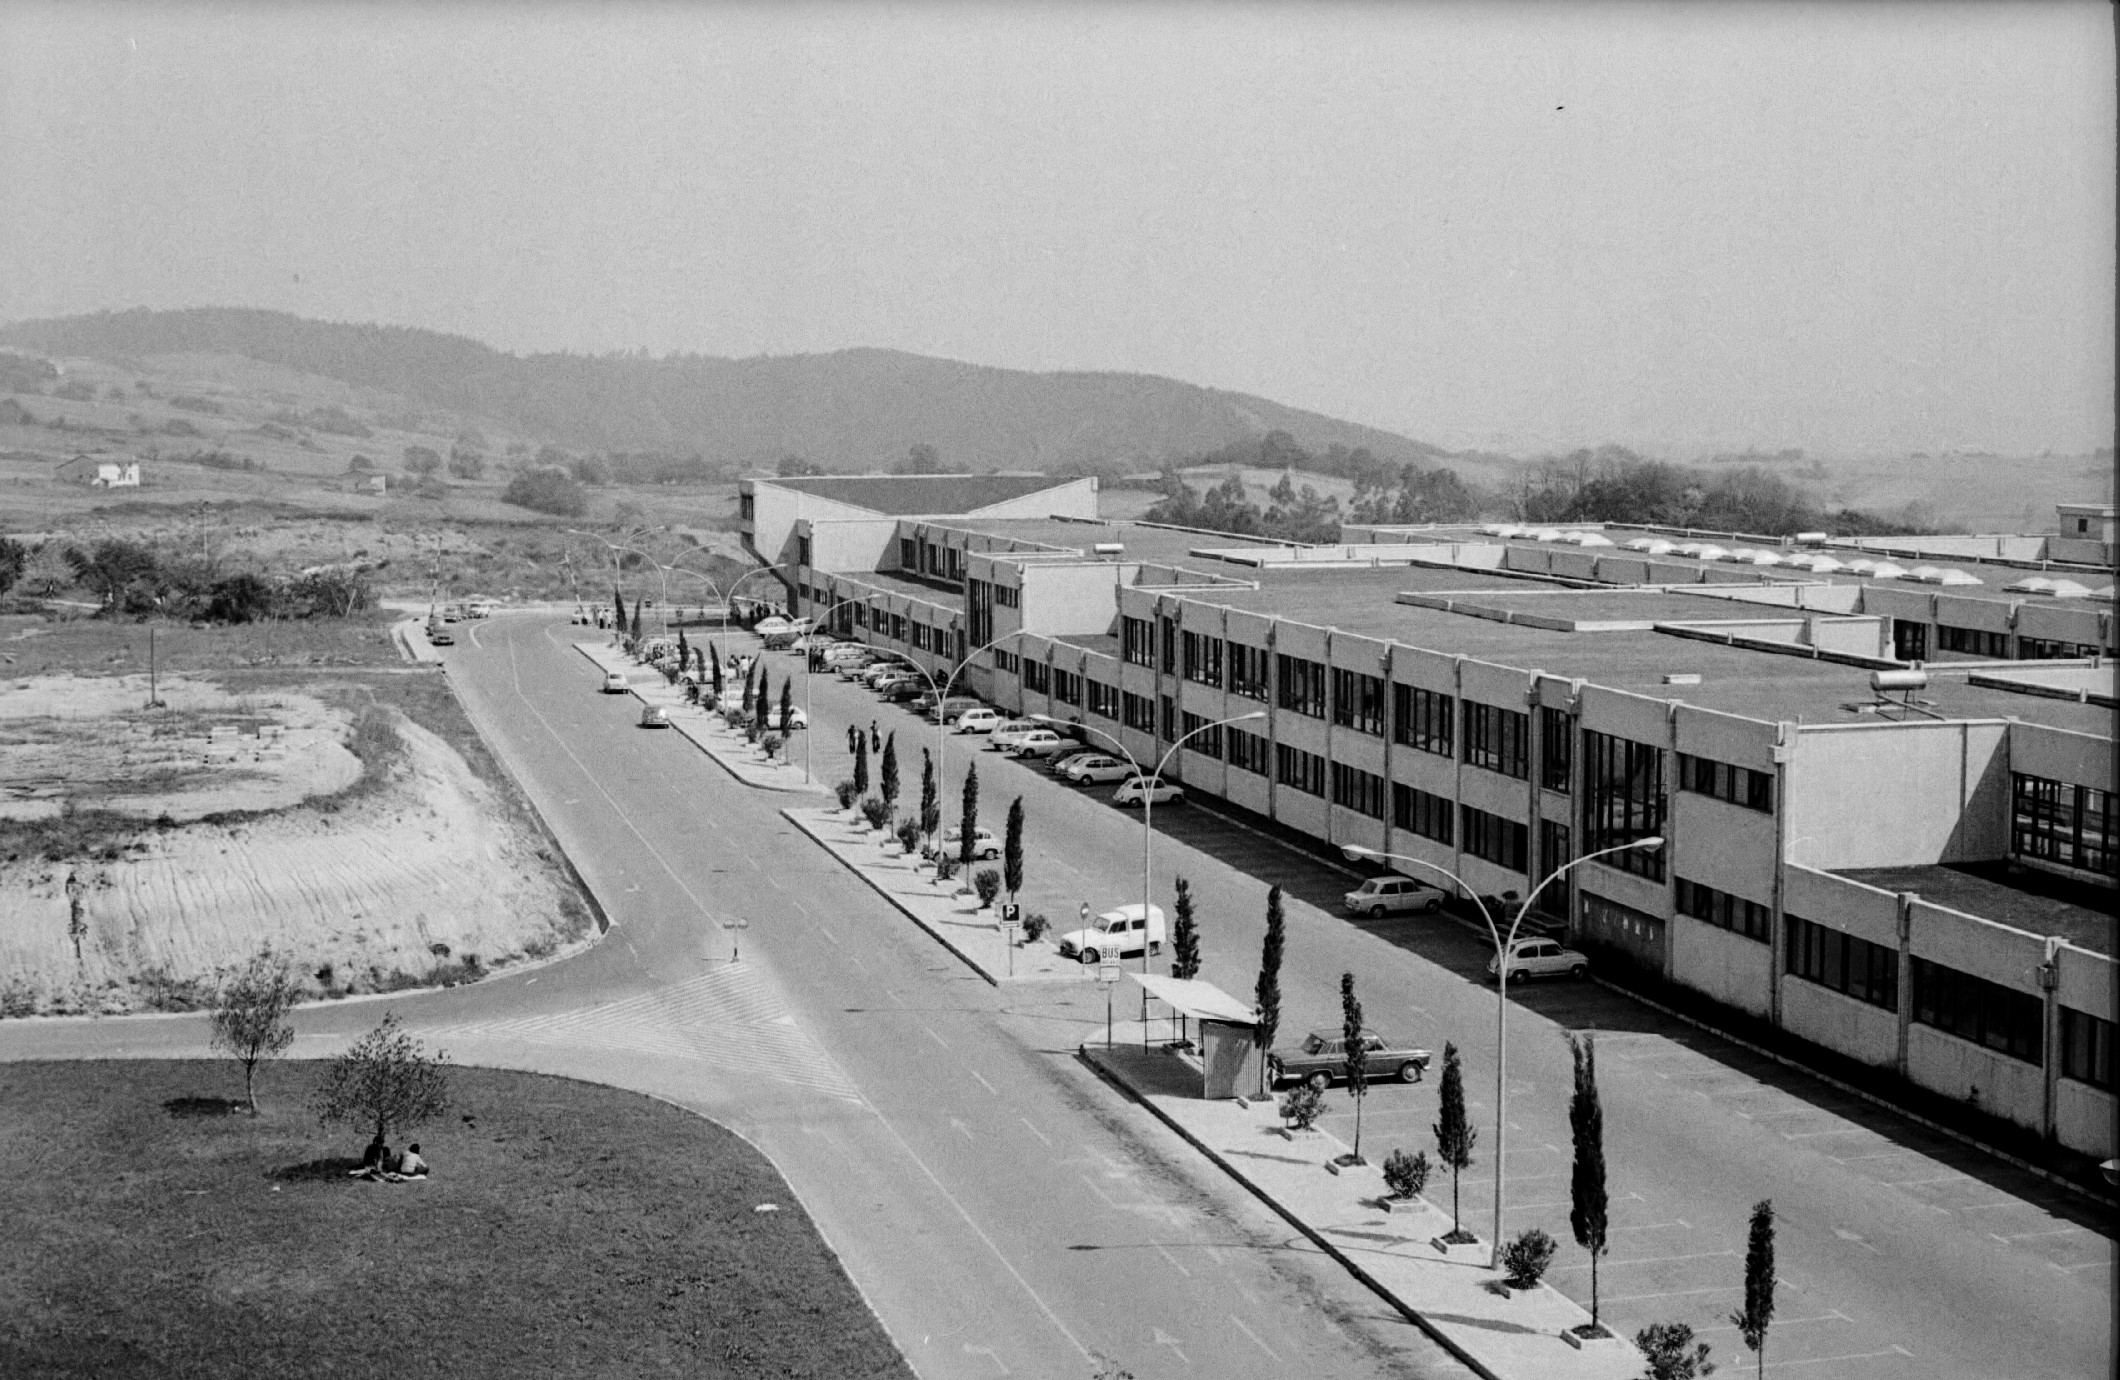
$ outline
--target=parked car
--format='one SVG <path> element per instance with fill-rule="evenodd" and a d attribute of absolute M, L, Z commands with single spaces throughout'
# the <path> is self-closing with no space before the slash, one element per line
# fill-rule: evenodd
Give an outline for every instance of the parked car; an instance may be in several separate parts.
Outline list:
<path fill-rule="evenodd" d="M 998 858 L 1002 851 L 1002 843 L 990 829 L 975 826 L 973 833 L 973 856 L 978 859 Z M 941 856 L 952 857 L 960 856 L 961 836 L 961 826 L 952 826 L 943 833 L 939 846 Z"/>
<path fill-rule="evenodd" d="M 881 698 L 887 703 L 903 703 L 920 699 L 924 693 L 920 682 L 914 677 L 906 676 L 887 681 L 881 692 Z"/>
<path fill-rule="evenodd" d="M 1136 767 L 1106 753 L 1088 752 L 1075 754 L 1056 773 L 1068 781 L 1080 784 L 1099 784 L 1127 781 L 1136 775 Z"/>
<path fill-rule="evenodd" d="M 1164 912 L 1157 905 L 1148 907 L 1147 922 L 1143 924 L 1143 909 L 1141 903 L 1132 903 L 1096 916 L 1087 927 L 1063 934 L 1056 943 L 1062 959 L 1077 959 L 1087 967 L 1107 959 L 1139 954 L 1145 945 L 1151 955 L 1159 953 L 1166 937 Z"/>
<path fill-rule="evenodd" d="M 1066 767 L 1081 757 L 1103 754 L 1104 750 L 1085 743 L 1073 737 L 1061 735 L 1060 745 L 1057 750 L 1047 756 L 1047 765 L 1056 774 L 1064 774 Z"/>
<path fill-rule="evenodd" d="M 977 734 L 990 733 L 1004 721 L 1002 715 L 989 708 L 981 707 L 963 711 L 955 718 L 955 731 L 961 734 Z"/>
<path fill-rule="evenodd" d="M 827 664 L 837 667 L 856 661 L 873 661 L 875 657 L 874 650 L 856 642 L 835 642 L 824 645 L 823 654 Z"/>
<path fill-rule="evenodd" d="M 602 693 L 625 693 L 631 688 L 625 673 L 621 671 L 606 671 L 600 688 Z"/>
<path fill-rule="evenodd" d="M 896 677 L 911 676 L 914 672 L 902 663 L 894 661 L 878 661 L 858 673 L 856 678 L 872 688 L 876 687 L 880 681 L 886 677 Z"/>
<path fill-rule="evenodd" d="M 786 722 L 783 722 L 780 707 L 776 703 L 769 706 L 765 725 L 770 729 L 786 732 L 807 729 L 809 725 L 805 712 L 798 706 L 790 706 Z"/>
<path fill-rule="evenodd" d="M 751 631 L 755 634 L 762 637 L 789 631 L 793 627 L 789 619 L 776 615 L 761 620 L 752 626 Z"/>
<path fill-rule="evenodd" d="M 454 645 L 453 633 L 442 623 L 430 621 L 426 629 L 426 635 L 431 645 L 439 646 L 446 645 Z"/>
<path fill-rule="evenodd" d="M 1579 980 L 1589 976 L 1588 955 L 1565 947 L 1555 940 L 1540 936 L 1515 940 L 1509 947 L 1508 980 L 1521 980 L 1529 978 L 1564 976 Z M 1495 977 L 1500 967 L 1497 959 L 1490 959 L 1487 970 L 1490 978 Z"/>
<path fill-rule="evenodd" d="M 1320 1091 L 1345 1077 L 1346 1043 L 1342 1035 L 1311 1031 L 1296 1047 L 1272 1050 L 1267 1056 L 1267 1070 L 1270 1086 L 1289 1081 L 1304 1081 Z M 1430 1050 L 1396 1046 L 1370 1030 L 1361 1032 L 1368 1077 L 1378 1080 L 1393 1077 L 1404 1083 L 1419 1083 L 1433 1056 Z"/>
<path fill-rule="evenodd" d="M 1353 891 L 1346 893 L 1342 900 L 1348 913 L 1381 916 L 1389 912 L 1428 913 L 1440 908 L 1445 893 L 1404 877 L 1384 876 L 1369 878 Z"/>
<path fill-rule="evenodd" d="M 639 719 L 639 726 L 643 728 L 669 728 L 671 724 L 666 709 L 659 705 L 648 704 L 643 706 Z"/>
<path fill-rule="evenodd" d="M 1113 802 L 1126 807 L 1182 802 L 1184 798 L 1182 788 L 1159 777 L 1130 776 L 1122 781 L 1112 797 Z"/>
<path fill-rule="evenodd" d="M 938 721 L 946 725 L 954 723 L 966 712 L 985 708 L 982 702 L 974 697 L 953 696 L 942 702 L 939 714 L 930 708 L 928 715 L 931 721 Z"/>
<path fill-rule="evenodd" d="M 1074 740 L 1067 739 L 1049 729 L 1036 729 L 1024 734 L 1013 750 L 1014 755 L 1023 758 L 1046 758 L 1068 749 Z"/>
<path fill-rule="evenodd" d="M 764 635 L 762 642 L 763 649 L 768 651 L 789 650 L 796 646 L 800 635 L 790 629 Z"/>
<path fill-rule="evenodd" d="M 989 748 L 996 751 L 1013 752 L 1021 743 L 1026 735 L 1040 730 L 1041 726 L 1035 720 L 1008 718 L 996 724 L 989 735 Z"/>

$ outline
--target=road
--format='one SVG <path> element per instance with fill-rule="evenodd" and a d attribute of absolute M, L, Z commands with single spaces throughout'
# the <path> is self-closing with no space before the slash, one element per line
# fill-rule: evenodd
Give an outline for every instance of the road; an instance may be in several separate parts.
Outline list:
<path fill-rule="evenodd" d="M 666 1098 L 737 1130 L 774 1160 L 914 1368 L 928 1380 L 1019 1376 L 1087 1380 L 1106 1358 L 1140 1377 L 1461 1377 L 1461 1366 L 1081 1064 L 1072 1051 L 1104 1022 L 1103 1003 L 1085 981 L 999 991 L 974 977 L 777 815 L 787 799 L 741 787 L 676 734 L 639 731 L 630 697 L 602 697 L 565 621 L 505 616 L 477 626 L 448 653 L 449 671 L 475 721 L 536 802 L 615 921 L 602 943 L 573 958 L 465 988 L 303 1008 L 294 1057 L 330 1055 L 372 1024 L 385 1006 L 460 1061 L 578 1076 Z M 207 1032 L 198 1016 L 11 1023 L 0 1027 L 0 1058 L 204 1054 Z"/>

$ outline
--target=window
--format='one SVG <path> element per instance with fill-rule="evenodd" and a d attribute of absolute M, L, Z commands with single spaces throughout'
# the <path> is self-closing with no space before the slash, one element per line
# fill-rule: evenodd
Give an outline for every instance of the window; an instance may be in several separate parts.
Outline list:
<path fill-rule="evenodd" d="M 993 588 L 994 600 L 998 606 L 1014 609 L 1021 609 L 1021 588 L 995 584 Z"/>
<path fill-rule="evenodd" d="M 1262 702 L 1268 700 L 1268 654 L 1264 649 L 1251 647 L 1235 642 L 1228 642 L 1228 689 L 1233 693 Z"/>
<path fill-rule="evenodd" d="M 1921 621 L 1894 618 L 1892 622 L 1893 650 L 1894 658 L 1902 662 L 1924 661 L 1928 660 L 1928 625 Z"/>
<path fill-rule="evenodd" d="M 1527 714 L 1466 699 L 1463 711 L 1463 761 L 1519 779 L 1528 779 L 1528 741 L 1529 719 Z"/>
<path fill-rule="evenodd" d="M 1016 654 L 996 649 L 992 654 L 993 664 L 996 670 L 1006 674 L 1017 675 L 1022 663 Z"/>
<path fill-rule="evenodd" d="M 1447 846 L 1452 846 L 1454 834 L 1454 804 L 1447 798 L 1394 782 L 1392 786 L 1393 826 Z"/>
<path fill-rule="evenodd" d="M 949 547 L 944 549 L 946 579 L 953 581 L 963 581 L 965 571 L 964 560 L 965 553 L 961 548 Z"/>
<path fill-rule="evenodd" d="M 1710 759 L 1681 753 L 1679 757 L 1679 789 L 1706 795 L 1747 808 L 1771 814 L 1773 810 L 1774 778 L 1772 773 L 1757 769 L 1735 766 Z"/>
<path fill-rule="evenodd" d="M 1165 741 L 1174 741 L 1179 737 L 1178 716 L 1175 701 L 1169 696 L 1159 696 L 1161 735 Z"/>
<path fill-rule="evenodd" d="M 1527 872 L 1527 826 L 1469 806 L 1461 806 L 1462 850 L 1496 865 L 1520 873 Z"/>
<path fill-rule="evenodd" d="M 993 585 L 987 580 L 971 580 L 966 583 L 966 604 L 969 638 L 974 645 L 983 646 L 993 640 Z"/>
<path fill-rule="evenodd" d="M 1680 913 L 1761 942 L 1771 942 L 1771 908 L 1679 877 L 1676 881 L 1676 909 Z"/>
<path fill-rule="evenodd" d="M 1166 616 L 1158 619 L 1160 627 L 1161 661 L 1161 671 L 1166 674 L 1175 674 L 1177 657 L 1176 646 L 1176 623 Z"/>
<path fill-rule="evenodd" d="M 919 570 L 919 544 L 915 539 L 901 537 L 898 542 L 900 568 L 906 570 L 915 571 Z"/>
<path fill-rule="evenodd" d="M 1269 739 L 1234 728 L 1227 728 L 1226 733 L 1226 759 L 1231 766 L 1264 777 L 1269 769 Z"/>
<path fill-rule="evenodd" d="M 1223 642 L 1220 638 L 1185 631 L 1181 636 L 1182 676 L 1189 681 L 1218 688 L 1223 684 Z"/>
<path fill-rule="evenodd" d="M 1087 683 L 1089 713 L 1110 719 L 1119 717 L 1119 693 L 1116 688 L 1090 679 Z"/>
<path fill-rule="evenodd" d="M 1211 721 L 1186 711 L 1180 718 L 1185 750 L 1206 756 L 1218 758 L 1223 757 L 1223 726 L 1206 727 Z"/>
<path fill-rule="evenodd" d="M 1276 744 L 1277 778 L 1280 783 L 1312 795 L 1323 797 L 1327 788 L 1325 759 L 1317 755 L 1296 749 L 1286 744 Z"/>
<path fill-rule="evenodd" d="M 1663 750 L 1586 729 L 1582 734 L 1585 777 L 1585 797 L 1583 806 L 1584 850 L 1586 854 L 1663 834 L 1667 800 L 1663 782 Z M 1665 878 L 1664 850 L 1637 849 L 1607 855 L 1599 862 L 1658 882 Z"/>
<path fill-rule="evenodd" d="M 1331 796 L 1334 804 L 1359 812 L 1372 818 L 1383 819 L 1385 810 L 1383 778 L 1335 761 L 1330 764 Z"/>
<path fill-rule="evenodd" d="M 903 641 L 907 640 L 907 620 L 904 615 L 893 613 L 890 617 L 890 625 L 888 635 L 892 640 Z"/>
<path fill-rule="evenodd" d="M 1153 646 L 1151 625 L 1145 620 L 1122 616 L 1121 623 L 1123 660 L 1130 664 L 1148 667 L 1153 666 Z"/>
<path fill-rule="evenodd" d="M 2061 1075 L 2109 1090 L 2120 1089 L 2120 1083 L 2116 1083 L 2113 1055 L 2115 1026 L 2113 1022 L 2062 1006 L 2060 1012 L 2062 1050 Z"/>
<path fill-rule="evenodd" d="M 1056 666 L 1052 670 L 1052 697 L 1068 705 L 1080 706 L 1083 701 L 1083 689 L 1084 679 L 1081 675 L 1063 670 Z"/>
<path fill-rule="evenodd" d="M 1392 688 L 1395 742 L 1445 756 L 1454 755 L 1453 738 L 1454 698 L 1446 693 L 1395 684 Z"/>
<path fill-rule="evenodd" d="M 1384 682 L 1378 677 L 1358 672 L 1335 668 L 1331 671 L 1333 723 L 1380 737 L 1384 734 L 1385 709 Z"/>
<path fill-rule="evenodd" d="M 869 610 L 866 605 L 857 604 L 852 607 L 853 619 L 855 626 L 865 629 L 869 627 Z"/>
<path fill-rule="evenodd" d="M 1122 721 L 1128 728 L 1153 735 L 1156 729 L 1155 705 L 1152 697 L 1136 695 L 1130 692 L 1122 692 L 1120 697 L 1122 712 Z M 1097 712 L 1093 695 L 1092 712 Z"/>
<path fill-rule="evenodd" d="M 1662 971 L 1665 922 L 1660 918 L 1583 890 L 1579 892 L 1578 917 L 1575 938 L 1586 947 L 1610 949 L 1652 971 Z"/>
<path fill-rule="evenodd" d="M 1024 660 L 1022 668 L 1022 675 L 1025 689 L 1030 692 L 1049 695 L 1051 687 L 1051 670 L 1047 663 L 1034 660 Z"/>
<path fill-rule="evenodd" d="M 1565 794 L 1571 792 L 1574 749 L 1574 723 L 1565 710 L 1543 707 L 1540 711 L 1540 784 L 1545 789 Z"/>
<path fill-rule="evenodd" d="M 1542 818 L 1539 825 L 1539 866 L 1541 875 L 1551 875 L 1573 859 L 1571 829 L 1567 824 Z M 1551 890 L 1565 893 L 1565 888 L 1557 886 Z M 1541 900 L 1540 904 L 1543 909 L 1547 903 Z"/>
<path fill-rule="evenodd" d="M 797 556 L 796 563 L 799 567 L 808 568 L 813 564 L 812 557 L 811 538 L 807 535 L 798 535 L 797 540 Z"/>
<path fill-rule="evenodd" d="M 747 521 L 755 519 L 755 498 L 752 494 L 746 493 L 739 496 L 739 508 L 740 518 Z"/>
<path fill-rule="evenodd" d="M 1326 689 L 1325 668 L 1319 663 L 1286 655 L 1278 655 L 1275 659 L 1280 707 L 1293 710 L 1313 718 L 1324 719 Z"/>
<path fill-rule="evenodd" d="M 2011 852 L 2015 855 L 2109 876 L 2119 872 L 2111 794 L 2098 789 L 2021 773 L 2013 773 L 2013 816 Z"/>
<path fill-rule="evenodd" d="M 930 649 L 931 629 L 926 625 L 915 623 L 911 629 L 911 645 L 917 650 L 926 650 Z"/>
<path fill-rule="evenodd" d="M 2009 659 L 2008 633 L 1959 628 L 1937 624 L 1937 646 L 1939 651 L 1960 653 L 1990 659 Z"/>
<path fill-rule="evenodd" d="M 1863 940 L 1789 914 L 1785 918 L 1785 972 L 1889 1011 L 1898 1010 L 1898 951 Z"/>
<path fill-rule="evenodd" d="M 2020 636 L 2018 658 L 2028 660 L 2087 658 L 2100 654 L 2100 649 L 2093 645 Z"/>
<path fill-rule="evenodd" d="M 1918 957 L 1911 959 L 1913 988 L 1912 1020 L 2034 1064 L 2042 1061 L 2043 1002 L 2036 996 L 2015 991 Z"/>

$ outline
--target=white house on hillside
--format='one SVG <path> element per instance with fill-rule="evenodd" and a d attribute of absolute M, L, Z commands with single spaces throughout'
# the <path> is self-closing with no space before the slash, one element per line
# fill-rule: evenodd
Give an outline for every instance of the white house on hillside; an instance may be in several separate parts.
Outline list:
<path fill-rule="evenodd" d="M 123 459 L 85 455 L 77 455 L 55 467 L 55 476 L 62 481 L 80 483 L 99 488 L 138 487 L 141 482 L 140 463 L 135 459 Z"/>

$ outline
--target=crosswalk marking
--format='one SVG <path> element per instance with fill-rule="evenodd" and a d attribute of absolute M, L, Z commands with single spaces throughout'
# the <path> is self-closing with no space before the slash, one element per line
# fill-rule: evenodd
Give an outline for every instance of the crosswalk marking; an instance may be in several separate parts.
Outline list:
<path fill-rule="evenodd" d="M 734 1074 L 746 1074 L 815 1091 L 839 1100 L 860 1103 L 862 1096 L 813 1037 L 804 1032 L 754 970 L 731 964 L 657 990 L 594 1006 L 533 1016 L 459 1022 L 420 1029 L 423 1039 L 444 1044 L 450 1040 L 513 1040 L 531 1044 L 645 1053 L 693 1061 Z"/>

